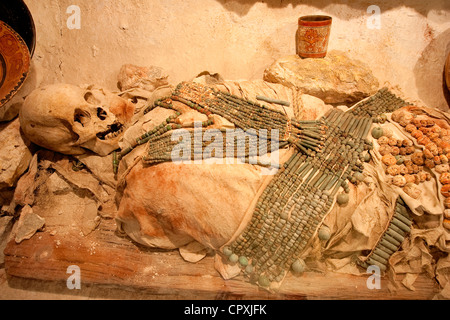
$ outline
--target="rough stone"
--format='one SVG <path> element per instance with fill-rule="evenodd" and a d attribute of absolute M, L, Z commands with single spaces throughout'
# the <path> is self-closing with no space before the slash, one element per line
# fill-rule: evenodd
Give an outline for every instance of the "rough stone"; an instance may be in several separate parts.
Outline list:
<path fill-rule="evenodd" d="M 3 253 L 8 241 L 10 231 L 11 231 L 13 223 L 13 217 L 11 216 L 3 216 L 5 217 L 0 217 L 0 265 L 1 267 L 4 263 L 4 253 Z"/>
<path fill-rule="evenodd" d="M 168 85 L 168 77 L 161 68 L 153 66 L 147 67 L 142 67 L 130 64 L 126 64 L 121 67 L 118 77 L 118 88 L 124 91 L 133 88 L 140 88 L 145 90 L 152 91 L 161 86 Z"/>
<path fill-rule="evenodd" d="M 55 172 L 48 179 L 46 183 L 47 183 L 48 191 L 54 194 L 59 194 L 68 192 L 72 191 L 72 187 L 63 179 L 59 176 L 59 174 Z"/>
<path fill-rule="evenodd" d="M 86 236 L 96 229 L 100 222 L 100 218 L 98 215 L 98 206 L 96 202 L 90 199 L 87 199 L 85 204 L 80 227 L 82 232 L 84 236 Z"/>
<path fill-rule="evenodd" d="M 18 119 L 4 124 L 0 124 L 0 190 L 10 187 L 14 187 L 21 175 L 25 172 L 29 165 L 32 158 L 32 155 L 28 147 L 29 143 L 22 135 L 20 129 L 20 124 Z"/>
<path fill-rule="evenodd" d="M 296 116 L 298 120 L 318 119 L 327 113 L 327 112 L 334 107 L 325 103 L 320 99 L 316 97 L 306 94 L 302 94 L 300 97 L 300 103 L 296 106 L 299 109 L 294 111 Z"/>
<path fill-rule="evenodd" d="M 335 104 L 352 104 L 375 93 L 379 88 L 379 83 L 370 70 L 365 64 L 357 60 L 352 59 L 344 53 L 339 51 L 331 51 L 324 59 L 302 59 L 296 55 L 291 55 L 278 60 L 265 70 L 264 75 L 264 80 L 269 82 L 280 83 L 286 86 L 296 88 L 307 94 L 320 98 L 326 103 Z"/>
<path fill-rule="evenodd" d="M 15 242 L 20 243 L 24 240 L 30 239 L 37 231 L 43 227 L 45 223 L 45 219 L 34 213 L 32 208 L 29 206 L 25 206 L 22 210 L 21 215 L 19 219 L 15 237 Z"/>

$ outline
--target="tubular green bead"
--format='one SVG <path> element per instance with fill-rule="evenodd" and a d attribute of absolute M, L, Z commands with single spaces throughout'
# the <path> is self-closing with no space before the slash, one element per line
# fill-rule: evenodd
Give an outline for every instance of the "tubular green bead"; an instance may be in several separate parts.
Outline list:
<path fill-rule="evenodd" d="M 381 256 L 380 256 L 374 252 L 373 252 L 371 256 L 370 257 L 375 260 L 385 265 L 387 265 L 388 261 L 388 260 L 384 258 Z"/>
<path fill-rule="evenodd" d="M 412 225 L 412 221 L 410 220 L 402 214 L 400 212 L 396 211 L 395 215 L 394 213 L 394 218 L 395 218 L 401 221 L 406 225 L 409 227 Z"/>
<path fill-rule="evenodd" d="M 403 236 L 399 234 L 395 231 L 392 229 L 390 228 L 385 232 L 393 238 L 400 242 L 401 244 L 404 240 L 404 236 Z"/>
<path fill-rule="evenodd" d="M 398 248 L 401 244 L 402 243 L 391 236 L 387 233 L 385 233 L 383 237 L 383 239 L 387 240 L 389 242 Z"/>
<path fill-rule="evenodd" d="M 363 174 L 359 172 L 355 172 L 353 176 L 356 180 L 360 182 L 364 181 L 365 177 L 364 174 Z"/>
<path fill-rule="evenodd" d="M 398 234 L 404 237 L 406 236 L 406 232 L 402 230 L 396 226 L 391 222 L 390 226 L 389 224 L 389 229 L 393 230 L 394 231 Z"/>
<path fill-rule="evenodd" d="M 393 252 L 396 252 L 398 249 L 398 247 L 392 244 L 385 239 L 382 239 L 380 242 L 381 246 L 382 245 Z"/>
<path fill-rule="evenodd" d="M 383 264 L 371 258 L 370 258 L 365 262 L 368 263 L 370 265 L 375 265 L 379 267 L 381 271 L 385 271 L 387 269 L 386 265 Z"/>
<path fill-rule="evenodd" d="M 390 258 L 390 254 L 388 254 L 388 253 L 384 251 L 380 248 L 377 247 L 373 252 L 373 253 L 378 255 L 379 256 L 387 260 Z"/>

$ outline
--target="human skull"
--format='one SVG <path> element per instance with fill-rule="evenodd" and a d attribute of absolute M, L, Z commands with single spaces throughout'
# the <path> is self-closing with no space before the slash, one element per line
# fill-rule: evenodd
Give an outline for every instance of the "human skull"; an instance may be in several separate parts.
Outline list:
<path fill-rule="evenodd" d="M 105 156 L 118 148 L 118 143 L 128 122 L 134 114 L 134 104 L 106 90 L 91 86 L 85 89 L 69 84 L 55 84 L 34 90 L 26 99 L 19 115 L 21 127 L 26 137 L 39 146 L 65 154 L 78 155 L 85 153 L 87 149 L 101 156 Z"/>

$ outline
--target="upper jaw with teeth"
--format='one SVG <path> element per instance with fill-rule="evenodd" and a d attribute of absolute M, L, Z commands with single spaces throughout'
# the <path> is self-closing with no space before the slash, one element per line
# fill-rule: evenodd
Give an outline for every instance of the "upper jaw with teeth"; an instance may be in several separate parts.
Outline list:
<path fill-rule="evenodd" d="M 116 138 L 124 132 L 124 125 L 118 122 L 111 125 L 108 125 L 108 129 L 106 131 L 98 133 L 97 136 L 100 140 L 108 140 Z"/>

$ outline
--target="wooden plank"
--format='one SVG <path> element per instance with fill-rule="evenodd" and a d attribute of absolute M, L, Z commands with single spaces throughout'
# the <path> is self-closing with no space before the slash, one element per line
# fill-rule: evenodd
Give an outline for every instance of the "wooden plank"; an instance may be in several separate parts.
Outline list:
<path fill-rule="evenodd" d="M 12 241 L 5 248 L 5 268 L 8 276 L 57 283 L 60 291 L 64 289 L 68 277 L 67 268 L 72 265 L 77 265 L 81 271 L 82 291 L 93 287 L 112 286 L 129 290 L 143 290 L 155 296 L 195 299 L 378 299 L 431 299 L 438 291 L 437 284 L 431 279 L 421 275 L 414 284 L 416 291 L 410 291 L 402 286 L 395 292 L 389 292 L 386 278 L 381 280 L 381 290 L 369 290 L 366 285 L 367 277 L 359 277 L 334 273 L 323 274 L 310 271 L 299 277 L 288 275 L 278 293 L 270 293 L 247 282 L 241 277 L 230 280 L 223 280 L 214 268 L 214 258 L 209 256 L 195 264 L 185 262 L 176 251 L 156 251 L 137 245 L 128 239 L 115 235 L 115 221 L 103 219 L 99 227 L 86 237 L 76 234 L 52 235 L 46 231 L 37 233 L 34 237 L 19 244 Z M 66 294 L 71 294 L 68 288 Z"/>

